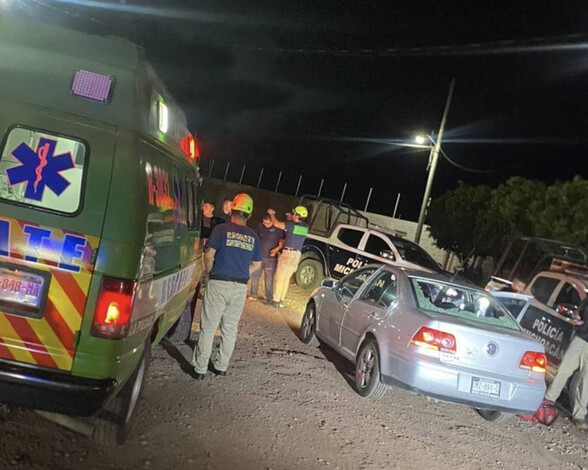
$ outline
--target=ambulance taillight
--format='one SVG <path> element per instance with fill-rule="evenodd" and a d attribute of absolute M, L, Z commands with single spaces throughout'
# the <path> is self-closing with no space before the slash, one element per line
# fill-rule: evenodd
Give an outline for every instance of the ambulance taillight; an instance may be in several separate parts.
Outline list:
<path fill-rule="evenodd" d="M 102 283 L 95 310 L 92 328 L 92 336 L 111 339 L 118 339 L 123 338 L 127 335 L 130 322 L 133 303 L 133 299 L 136 283 L 134 281 L 106 277 L 102 279 Z"/>

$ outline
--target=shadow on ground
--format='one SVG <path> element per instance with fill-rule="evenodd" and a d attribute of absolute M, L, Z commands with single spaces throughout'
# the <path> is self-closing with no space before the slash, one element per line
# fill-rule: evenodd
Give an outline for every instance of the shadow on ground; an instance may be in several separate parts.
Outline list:
<path fill-rule="evenodd" d="M 166 339 L 161 340 L 161 345 L 172 358 L 178 362 L 181 370 L 192 377 L 194 373 L 194 369 L 191 363 L 178 348 L 177 346 Z M 182 344 L 188 344 L 193 351 L 193 346 L 196 342 L 192 340 L 189 340 Z"/>

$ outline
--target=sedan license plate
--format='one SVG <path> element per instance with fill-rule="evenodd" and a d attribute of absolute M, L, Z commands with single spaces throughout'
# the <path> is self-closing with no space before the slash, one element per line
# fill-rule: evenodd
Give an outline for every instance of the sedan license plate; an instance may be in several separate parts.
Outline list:
<path fill-rule="evenodd" d="M 492 397 L 499 398 L 500 394 L 501 382 L 499 381 L 477 377 L 472 377 L 471 389 L 471 393 L 488 397 Z"/>
<path fill-rule="evenodd" d="M 44 273 L 31 272 L 17 268 L 10 268 L 0 267 L 0 309 L 11 313 L 22 314 L 26 316 L 32 316 L 36 317 L 42 314 L 42 309 L 47 288 L 48 276 Z"/>

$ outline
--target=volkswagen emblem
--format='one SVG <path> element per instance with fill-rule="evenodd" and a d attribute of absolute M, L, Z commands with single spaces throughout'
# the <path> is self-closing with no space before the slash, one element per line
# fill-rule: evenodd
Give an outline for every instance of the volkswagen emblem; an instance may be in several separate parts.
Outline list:
<path fill-rule="evenodd" d="M 490 341 L 485 345 L 484 350 L 487 355 L 491 357 L 495 356 L 498 352 L 499 348 L 496 342 Z"/>

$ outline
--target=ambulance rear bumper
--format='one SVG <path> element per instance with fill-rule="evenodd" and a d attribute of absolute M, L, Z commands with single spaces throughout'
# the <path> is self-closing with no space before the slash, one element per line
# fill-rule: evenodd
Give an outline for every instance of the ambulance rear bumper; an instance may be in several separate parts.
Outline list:
<path fill-rule="evenodd" d="M 91 379 L 75 377 L 65 373 L 4 362 L 0 360 L 0 402 L 12 404 L 34 409 L 76 416 L 91 416 L 100 410 L 115 388 L 117 382 L 113 379 Z"/>

